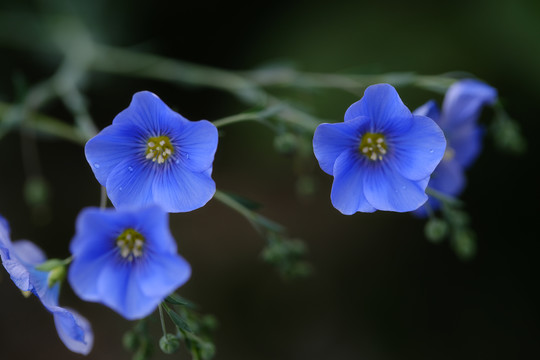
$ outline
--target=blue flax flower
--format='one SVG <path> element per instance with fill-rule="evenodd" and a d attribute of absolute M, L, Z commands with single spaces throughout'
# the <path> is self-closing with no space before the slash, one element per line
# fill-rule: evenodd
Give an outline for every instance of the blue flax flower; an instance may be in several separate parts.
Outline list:
<path fill-rule="evenodd" d="M 441 112 L 435 102 L 432 100 L 415 110 L 414 114 L 427 116 L 433 119 L 442 129 L 447 139 L 448 144 L 442 160 L 433 173 L 429 182 L 429 187 L 444 194 L 452 196 L 458 195 L 463 191 L 466 181 L 464 172 L 476 159 L 481 151 L 482 129 L 477 122 L 483 106 L 495 103 L 497 96 L 497 90 L 482 82 L 471 79 L 455 82 L 448 90 L 444 98 Z M 440 201 L 430 196 L 428 203 L 432 211 L 440 207 Z M 424 205 L 415 214 L 422 216 L 426 215 L 426 210 Z"/>
<path fill-rule="evenodd" d="M 319 125 L 315 132 L 313 140 L 314 153 L 322 170 L 334 177 L 331 193 L 331 200 L 334 207 L 344 214 L 350 215 L 356 212 L 372 212 L 376 210 L 403 212 L 415 210 L 427 200 L 425 191 L 430 175 L 440 161 L 444 153 L 446 142 L 441 129 L 429 117 L 413 115 L 403 103 L 395 89 L 389 84 L 377 84 L 367 88 L 363 98 L 349 107 L 345 114 L 345 122 Z"/>
<path fill-rule="evenodd" d="M 152 313 L 163 299 L 189 279 L 191 272 L 190 266 L 177 252 L 177 247 L 168 227 L 168 214 L 157 206 L 132 210 L 101 210 L 97 208 L 86 208 L 79 214 L 76 224 L 76 233 L 70 245 L 70 249 L 73 255 L 73 260 L 68 273 L 68 279 L 74 291 L 84 300 L 103 303 L 130 320 L 144 317 Z"/>
<path fill-rule="evenodd" d="M 106 187 L 108 196 L 115 207 L 139 207 L 158 204 L 168 212 L 186 212 L 202 207 L 214 196 L 216 186 L 211 176 L 213 160 L 217 148 L 218 134 L 216 127 L 206 120 L 192 122 L 173 111 L 153 93 L 146 91 L 135 93 L 130 105 L 113 119 L 113 123 L 87 142 L 85 149 L 85 155 L 99 183 Z"/>
<path fill-rule="evenodd" d="M 67 348 L 74 352 L 86 355 L 90 352 L 93 344 L 93 333 L 89 322 L 75 311 L 58 306 L 58 301 L 60 286 L 58 282 L 49 287 L 48 281 L 49 273 L 34 268 L 47 260 L 45 255 L 41 249 L 30 241 L 22 240 L 11 242 L 7 222 L 0 216 L 0 255 L 3 265 L 18 288 L 25 292 L 30 292 L 37 296 L 48 311 L 52 313 L 57 331 L 60 338 Z"/>

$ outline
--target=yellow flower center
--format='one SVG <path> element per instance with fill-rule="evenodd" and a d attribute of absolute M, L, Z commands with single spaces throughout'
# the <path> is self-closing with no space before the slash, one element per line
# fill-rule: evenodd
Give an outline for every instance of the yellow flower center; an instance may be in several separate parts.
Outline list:
<path fill-rule="evenodd" d="M 143 248 L 145 241 L 144 236 L 132 228 L 128 228 L 119 235 L 116 240 L 116 244 L 120 251 L 121 256 L 131 261 L 135 258 L 142 256 L 143 252 Z"/>
<path fill-rule="evenodd" d="M 387 146 L 384 135 L 377 133 L 365 133 L 362 137 L 361 142 L 359 146 L 359 151 L 369 159 L 373 161 L 378 161 L 382 160 L 384 156 L 387 152 Z"/>
<path fill-rule="evenodd" d="M 174 148 L 172 145 L 168 136 L 158 136 L 156 137 L 150 137 L 147 142 L 147 146 L 145 154 L 146 159 L 151 160 L 159 164 L 163 164 L 174 152 Z"/>

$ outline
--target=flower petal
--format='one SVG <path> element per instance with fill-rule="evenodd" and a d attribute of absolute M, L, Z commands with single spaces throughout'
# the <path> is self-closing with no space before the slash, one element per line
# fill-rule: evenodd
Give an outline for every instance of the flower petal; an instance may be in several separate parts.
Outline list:
<path fill-rule="evenodd" d="M 358 156 L 358 151 L 344 151 L 336 160 L 334 170 L 334 180 L 331 192 L 331 200 L 334 207 L 342 213 L 346 215 L 350 215 L 359 211 L 364 212 L 372 212 L 376 210 L 366 199 L 364 194 L 363 185 L 366 171 L 365 164 Z"/>
<path fill-rule="evenodd" d="M 105 210 L 94 207 L 90 207 L 82 210 L 76 220 L 76 233 L 70 244 L 70 252 L 77 258 L 82 257 L 86 259 L 90 259 L 102 256 L 112 251 L 115 245 L 113 240 L 116 233 L 118 236 L 130 223 L 129 218 L 118 216 L 110 216 L 116 211 L 111 209 Z"/>
<path fill-rule="evenodd" d="M 15 257 L 8 258 L 7 256 L 2 256 L 2 262 L 4 267 L 9 274 L 11 279 L 20 290 L 25 291 L 31 291 L 33 288 L 33 286 L 30 279 L 30 275 L 28 269 Z"/>
<path fill-rule="evenodd" d="M 216 186 L 214 181 L 211 177 L 211 168 L 203 172 L 192 172 L 181 166 L 170 166 L 155 176 L 152 192 L 154 201 L 162 207 L 166 212 L 185 212 L 197 209 L 205 205 L 213 196 L 216 190 Z"/>
<path fill-rule="evenodd" d="M 463 168 L 456 160 L 443 160 L 437 167 L 429 180 L 428 187 L 444 194 L 452 196 L 460 194 L 466 185 L 466 180 Z M 433 211 L 437 210 L 440 206 L 440 200 L 432 196 L 431 195 L 425 204 L 415 211 L 414 215 L 421 217 L 426 217 L 428 213 L 427 214 L 426 205 Z"/>
<path fill-rule="evenodd" d="M 398 131 L 407 128 L 412 120 L 412 115 L 409 109 L 403 103 L 394 87 L 388 84 L 377 84 L 368 87 L 365 91 L 364 96 L 357 102 L 351 105 L 347 110 L 345 114 L 345 121 L 349 121 L 362 116 L 369 118 L 374 128 L 369 131 L 373 132 L 385 132 L 389 129 L 394 129 Z"/>
<path fill-rule="evenodd" d="M 378 166 L 365 173 L 364 188 L 365 197 L 370 204 L 377 209 L 389 211 L 404 212 L 415 210 L 423 204 L 429 197 L 424 193 L 429 178 L 418 181 L 414 181 L 407 179 L 388 166 Z"/>
<path fill-rule="evenodd" d="M 173 140 L 179 153 L 174 156 L 174 160 L 178 160 L 180 165 L 193 172 L 201 172 L 206 170 L 211 167 L 214 160 L 214 156 L 217 149 L 218 141 L 218 132 L 216 127 L 211 122 L 204 120 L 199 121 L 187 121 L 182 123 L 182 129 L 176 132 Z"/>
<path fill-rule="evenodd" d="M 430 100 L 423 105 L 419 107 L 415 110 L 413 111 L 413 115 L 425 116 L 430 118 L 436 122 L 438 122 L 440 117 L 440 111 L 435 101 L 434 100 Z"/>
<path fill-rule="evenodd" d="M 98 290 L 101 296 L 100 301 L 111 308 L 116 311 L 128 320 L 132 320 L 142 318 L 153 312 L 158 305 L 163 299 L 159 297 L 150 297 L 143 294 L 140 289 L 138 282 L 138 278 L 133 268 L 133 264 L 129 262 L 118 260 L 120 261 L 110 261 L 104 267 L 98 279 Z"/>
<path fill-rule="evenodd" d="M 481 151 L 482 147 L 482 137 L 484 132 L 483 129 L 473 122 L 470 122 L 454 128 L 452 130 L 448 135 L 449 146 L 451 146 L 453 153 L 453 159 L 466 168 L 472 164 L 476 159 Z"/>
<path fill-rule="evenodd" d="M 428 185 L 431 188 L 444 194 L 451 195 L 457 195 L 461 193 L 465 186 L 466 180 L 463 167 L 455 160 L 443 160 L 436 169 L 432 175 Z"/>
<path fill-rule="evenodd" d="M 360 118 L 346 122 L 329 124 L 331 123 L 320 124 L 316 129 L 313 138 L 313 150 L 316 157 L 322 170 L 328 174 L 333 176 L 334 164 L 340 154 L 349 149 L 358 148 L 360 141 L 360 128 L 367 126 L 368 118 L 360 117 Z"/>
<path fill-rule="evenodd" d="M 164 167 L 157 167 L 160 165 L 153 163 L 145 164 L 141 164 L 141 162 L 130 159 L 126 159 L 116 166 L 111 172 L 106 182 L 107 193 L 111 201 L 116 208 L 127 208 L 144 207 L 156 203 L 152 195 L 152 189 L 155 179 L 162 171 Z"/>
<path fill-rule="evenodd" d="M 19 240 L 12 243 L 12 248 L 14 253 L 20 261 L 28 265 L 33 266 L 39 265 L 47 260 L 46 256 L 42 249 L 32 242 L 27 240 Z"/>
<path fill-rule="evenodd" d="M 130 225 L 133 227 L 146 238 L 145 248 L 154 253 L 176 253 L 177 249 L 177 245 L 169 229 L 169 215 L 160 206 L 152 206 L 134 213 L 134 224 Z"/>
<path fill-rule="evenodd" d="M 130 124 L 137 126 L 149 137 L 158 136 L 163 134 L 163 132 L 168 132 L 171 125 L 177 122 L 185 122 L 189 121 L 179 114 L 170 109 L 158 96 L 148 91 L 142 91 L 134 94 L 130 105 L 113 119 L 113 125 Z"/>
<path fill-rule="evenodd" d="M 109 262 L 114 261 L 115 254 L 111 252 L 99 258 L 95 258 L 87 259 L 83 257 L 75 257 L 69 268 L 68 275 L 68 280 L 70 285 L 76 294 L 82 299 L 88 301 L 100 301 L 101 297 L 98 287 L 98 280 L 103 269 Z"/>
<path fill-rule="evenodd" d="M 48 308 L 54 316 L 54 320 L 58 335 L 68 349 L 76 353 L 86 355 L 92 350 L 94 336 L 90 324 L 88 320 L 73 310 L 67 309 L 57 306 Z"/>
<path fill-rule="evenodd" d="M 143 160 L 146 148 L 144 141 L 145 137 L 141 130 L 130 124 L 120 124 L 113 126 L 109 126 L 105 128 L 97 135 L 88 141 L 85 146 L 85 156 L 93 171 L 99 183 L 104 187 L 108 177 L 113 169 L 120 163 L 126 159 L 138 159 L 137 154 Z"/>
<path fill-rule="evenodd" d="M 180 256 L 176 254 L 169 254 L 163 253 L 161 254 L 151 254 L 144 262 L 140 262 L 136 267 L 138 283 L 143 294 L 152 297 L 164 298 L 186 282 L 189 278 L 191 274 L 191 268 L 188 262 Z"/>
<path fill-rule="evenodd" d="M 418 181 L 430 176 L 443 157 L 446 146 L 446 141 L 442 131 L 433 120 L 427 117 L 415 115 L 412 125 L 406 132 L 398 133 L 394 133 L 391 139 L 389 137 L 389 146 L 392 150 L 388 158 L 397 171 L 406 178 L 411 180 Z"/>
<path fill-rule="evenodd" d="M 483 105 L 492 104 L 496 101 L 497 95 L 496 89 L 480 81 L 472 79 L 466 79 L 454 83 L 448 90 L 443 101 L 442 112 L 441 126 L 446 133 L 453 127 L 458 126 L 467 122 L 475 122 L 479 116 Z"/>

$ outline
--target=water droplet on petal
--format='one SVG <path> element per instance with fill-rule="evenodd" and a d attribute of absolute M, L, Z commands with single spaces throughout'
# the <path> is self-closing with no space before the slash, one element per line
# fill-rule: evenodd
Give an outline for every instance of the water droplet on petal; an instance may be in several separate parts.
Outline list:
<path fill-rule="evenodd" d="M 124 189 L 121 187 L 119 187 L 119 191 L 122 191 Z"/>
<path fill-rule="evenodd" d="M 94 167 L 97 169 L 101 168 L 100 167 L 100 164 L 98 163 L 94 163 Z"/>
<path fill-rule="evenodd" d="M 177 158 L 176 160 L 175 158 L 175 163 L 178 164 L 179 164 L 180 160 Z"/>
<path fill-rule="evenodd" d="M 432 153 L 435 151 L 432 149 L 430 149 L 429 152 Z"/>
<path fill-rule="evenodd" d="M 186 159 L 189 159 L 189 154 L 186 154 Z"/>
<path fill-rule="evenodd" d="M 133 167 L 129 166 L 128 169 L 129 172 L 133 172 Z"/>
<path fill-rule="evenodd" d="M 400 188 L 403 190 L 406 190 L 407 187 L 404 185 Z"/>

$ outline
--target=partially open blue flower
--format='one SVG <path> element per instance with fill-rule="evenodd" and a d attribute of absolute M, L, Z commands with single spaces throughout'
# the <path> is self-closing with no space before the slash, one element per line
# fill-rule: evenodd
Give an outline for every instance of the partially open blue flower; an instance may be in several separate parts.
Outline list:
<path fill-rule="evenodd" d="M 213 124 L 205 120 L 192 122 L 173 111 L 153 93 L 146 91 L 135 93 L 130 105 L 116 116 L 112 124 L 104 129 L 84 146 L 86 157 L 99 183 L 106 187 L 111 202 L 118 208 L 139 207 L 157 204 L 168 212 L 186 212 L 202 207 L 213 197 L 216 187 L 211 175 L 213 162 L 218 142 L 218 132 Z"/>
<path fill-rule="evenodd" d="M 497 95 L 496 89 L 482 82 L 471 79 L 455 82 L 448 90 L 443 101 L 442 112 L 440 112 L 436 103 L 432 100 L 415 110 L 414 114 L 430 117 L 441 127 L 447 139 L 448 143 L 443 159 L 432 174 L 428 186 L 433 189 L 444 194 L 454 196 L 459 195 L 464 189 L 466 182 L 464 171 L 475 161 L 481 151 L 482 129 L 477 122 L 483 107 L 496 101 Z M 440 205 L 440 201 L 430 196 L 428 203 L 432 210 L 436 210 Z M 425 216 L 426 212 L 425 205 L 416 211 L 416 215 Z"/>
<path fill-rule="evenodd" d="M 58 300 L 60 288 L 59 282 L 49 287 L 48 281 L 49 273 L 37 270 L 36 266 L 42 264 L 47 260 L 45 255 L 41 249 L 30 241 L 22 240 L 11 242 L 7 222 L 0 216 L 0 257 L 5 268 L 13 281 L 20 290 L 32 293 L 38 297 L 47 310 L 53 314 L 54 320 L 59 337 L 68 349 L 74 352 L 86 355 L 90 352 L 93 344 L 93 333 L 89 322 L 75 311 L 58 306 Z"/>
<path fill-rule="evenodd" d="M 177 247 L 168 227 L 168 214 L 156 205 L 151 207 L 133 210 L 101 210 L 97 208 L 86 208 L 79 214 L 76 224 L 76 233 L 69 247 L 73 255 L 73 260 L 68 273 L 68 280 L 75 293 L 84 300 L 103 303 L 130 320 L 144 317 L 153 312 L 163 299 L 188 280 L 191 273 L 190 265 L 177 253 Z"/>
<path fill-rule="evenodd" d="M 334 176 L 331 194 L 332 205 L 341 212 L 348 215 L 359 211 L 366 212 L 381 210 L 403 212 L 415 210 L 427 200 L 425 190 L 429 177 L 443 156 L 446 144 L 444 136 L 440 128 L 429 117 L 413 115 L 403 103 L 395 89 L 389 84 L 377 84 L 367 88 L 363 98 L 349 107 L 345 114 L 345 122 L 319 125 L 315 132 L 313 140 L 314 153 L 323 171 Z"/>

